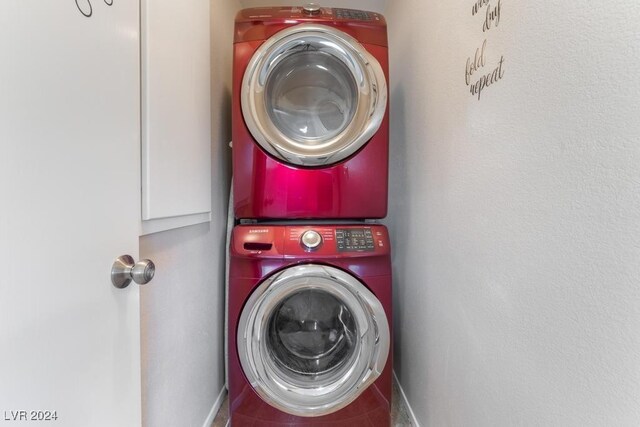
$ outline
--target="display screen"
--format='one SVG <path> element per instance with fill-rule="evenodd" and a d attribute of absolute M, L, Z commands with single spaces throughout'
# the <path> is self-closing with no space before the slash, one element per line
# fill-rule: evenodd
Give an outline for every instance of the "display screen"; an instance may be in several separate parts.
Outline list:
<path fill-rule="evenodd" d="M 369 13 L 360 10 L 348 9 L 340 9 L 334 8 L 333 10 L 335 15 L 337 19 L 344 19 L 355 20 L 368 21 L 372 19 Z"/>
<path fill-rule="evenodd" d="M 375 249 L 374 241 L 371 229 L 365 228 L 351 228 L 347 229 L 337 229 L 336 234 L 337 248 L 339 252 L 373 252 Z"/>

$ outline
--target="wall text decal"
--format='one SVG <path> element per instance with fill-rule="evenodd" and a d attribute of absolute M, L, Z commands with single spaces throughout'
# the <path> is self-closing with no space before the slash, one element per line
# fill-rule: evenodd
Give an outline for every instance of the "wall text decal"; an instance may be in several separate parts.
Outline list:
<path fill-rule="evenodd" d="M 502 79 L 504 74 L 503 66 L 504 62 L 504 56 L 501 56 L 496 66 L 488 72 L 484 72 L 484 68 L 486 64 L 486 50 L 487 40 L 485 39 L 481 47 L 476 50 L 473 59 L 468 56 L 465 71 L 465 82 L 468 87 L 469 85 L 471 95 L 476 96 L 478 100 L 480 100 L 482 91 L 488 87 Z M 482 72 L 481 76 L 476 79 L 471 79 L 476 72 Z"/>
<path fill-rule="evenodd" d="M 504 75 L 504 64 L 505 60 L 504 55 L 501 55 L 499 60 L 495 66 L 487 71 L 484 67 L 486 66 L 487 40 L 486 37 L 481 46 L 477 48 L 474 55 L 467 58 L 465 69 L 465 83 L 469 90 L 470 94 L 480 100 L 482 91 L 502 79 Z M 483 34 L 487 32 L 491 29 L 499 27 L 502 7 L 502 0 L 497 0 L 492 7 L 492 0 L 474 0 L 471 10 L 471 15 L 476 16 L 485 8 L 485 16 L 482 27 Z M 475 73 L 481 74 L 480 77 L 473 77 Z"/>
<path fill-rule="evenodd" d="M 484 32 L 489 31 L 492 27 L 496 27 L 500 24 L 501 10 L 501 0 L 498 1 L 496 6 L 492 7 L 490 3 L 491 0 L 477 0 L 475 4 L 472 7 L 472 16 L 474 16 L 486 5 L 485 19 L 483 23 L 482 30 Z"/>
<path fill-rule="evenodd" d="M 489 4 L 490 0 L 477 0 L 475 4 L 473 5 L 472 10 L 472 16 L 474 16 L 478 13 L 481 8 L 488 4 Z"/>
<path fill-rule="evenodd" d="M 483 32 L 490 30 L 492 26 L 498 27 L 501 15 L 501 0 L 499 0 L 496 6 L 492 8 L 490 5 L 487 7 L 485 19 L 483 26 Z"/>
<path fill-rule="evenodd" d="M 82 15 L 86 17 L 91 17 L 93 13 L 93 8 L 91 2 L 93 0 L 75 0 L 75 5 L 76 3 L 77 8 Z M 108 6 L 112 6 L 113 4 L 113 0 L 103 0 L 106 5 Z"/>

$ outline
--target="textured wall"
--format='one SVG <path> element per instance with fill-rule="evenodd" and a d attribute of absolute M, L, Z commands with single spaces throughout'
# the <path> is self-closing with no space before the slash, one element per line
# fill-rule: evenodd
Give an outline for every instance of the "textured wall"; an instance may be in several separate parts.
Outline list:
<path fill-rule="evenodd" d="M 153 282 L 141 288 L 143 386 L 143 421 L 145 426 L 202 426 L 224 385 L 223 335 L 224 327 L 224 265 L 226 221 L 230 173 L 230 151 L 228 144 L 230 137 L 230 100 L 231 54 L 234 15 L 239 6 L 236 1 L 212 0 L 211 4 L 212 178 L 212 223 L 177 229 L 140 238 L 140 256 L 154 260 L 159 267 Z"/>
<path fill-rule="evenodd" d="M 635 0 L 581 3 L 574 2 L 501 0 L 500 24 L 483 33 L 486 6 L 472 17 L 473 1 L 400 0 L 387 3 L 391 48 L 391 104 L 392 112 L 391 209 L 387 220 L 394 242 L 396 337 L 396 370 L 420 423 L 427 426 L 596 425 L 640 425 L 640 144 L 640 4 Z M 497 66 L 503 55 L 502 78 L 481 92 L 480 100 L 470 94 L 470 85 Z M 487 38 L 484 64 L 466 86 L 466 61 Z"/>

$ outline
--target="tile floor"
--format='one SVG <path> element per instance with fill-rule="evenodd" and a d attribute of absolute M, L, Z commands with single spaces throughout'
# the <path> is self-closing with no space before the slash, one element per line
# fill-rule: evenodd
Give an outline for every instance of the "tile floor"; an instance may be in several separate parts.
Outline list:
<path fill-rule="evenodd" d="M 407 408 L 401 398 L 399 389 L 397 384 L 394 380 L 393 388 L 392 405 L 392 427 L 412 427 L 413 425 L 410 420 Z M 228 398 L 225 399 L 211 427 L 223 427 L 227 426 L 229 413 L 228 412 Z"/>

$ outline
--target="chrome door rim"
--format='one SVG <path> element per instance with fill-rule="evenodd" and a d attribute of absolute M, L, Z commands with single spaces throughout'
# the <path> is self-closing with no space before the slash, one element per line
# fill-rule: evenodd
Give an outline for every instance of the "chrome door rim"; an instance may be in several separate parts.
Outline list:
<path fill-rule="evenodd" d="M 342 409 L 358 397 L 381 373 L 387 361 L 390 344 L 390 332 L 384 309 L 379 301 L 364 285 L 351 275 L 333 267 L 313 264 L 307 264 L 288 268 L 268 278 L 252 293 L 242 312 L 237 333 L 238 353 L 243 371 L 252 386 L 262 399 L 274 407 L 290 414 L 307 417 L 326 415 Z M 265 344 L 266 323 L 280 302 L 301 289 L 320 289 L 334 295 L 347 305 L 357 319 L 359 340 L 357 348 L 344 373 L 331 379 L 330 383 L 323 386 L 305 385 L 283 375 L 274 365 Z"/>
<path fill-rule="evenodd" d="M 241 95 L 242 112 L 246 124 L 257 143 L 266 151 L 275 157 L 289 163 L 302 166 L 319 166 L 336 163 L 350 156 L 367 143 L 379 128 L 384 117 L 387 103 L 387 87 L 385 75 L 378 61 L 355 39 L 342 31 L 324 25 L 312 24 L 300 24 L 281 31 L 263 43 L 253 56 L 244 74 Z M 271 121 L 265 107 L 265 87 L 269 74 L 278 63 L 293 53 L 299 52 L 301 47 L 309 44 L 310 40 L 321 41 L 333 55 L 345 64 L 353 74 L 358 90 L 357 108 L 349 124 L 338 134 L 317 144 L 310 145 L 289 137 L 279 130 Z"/>

